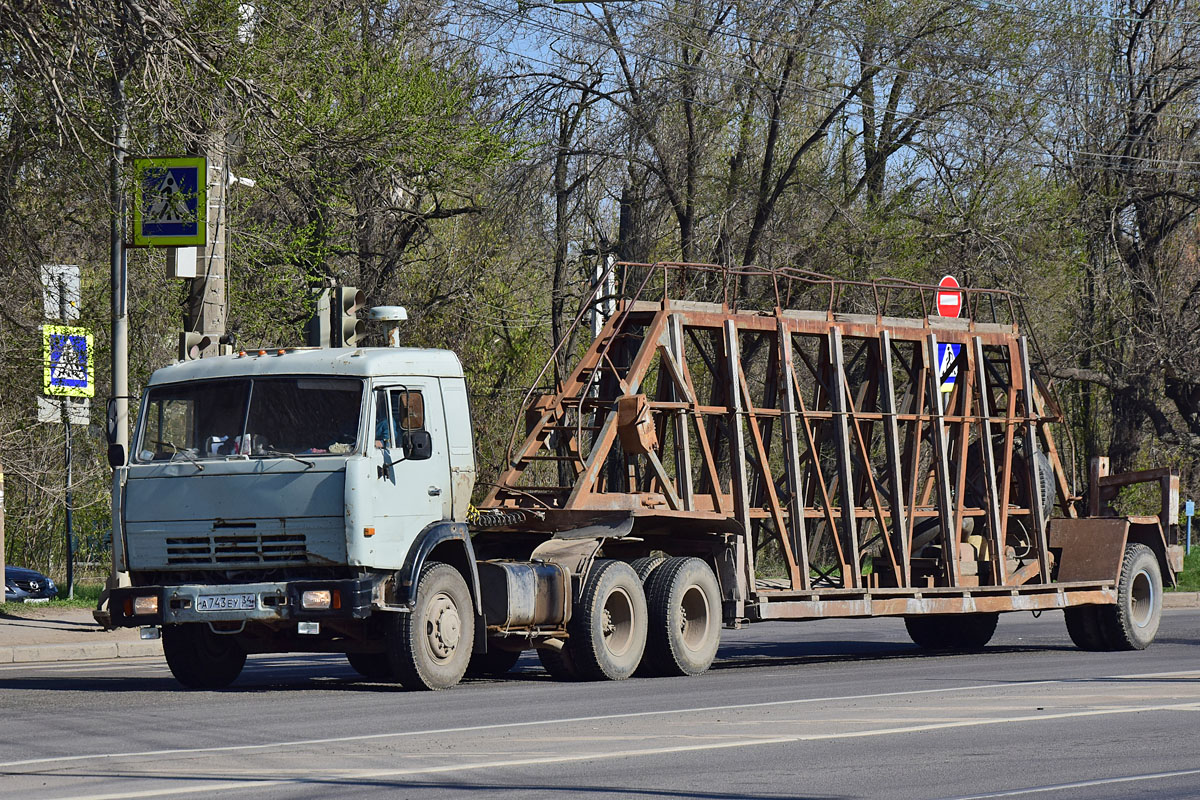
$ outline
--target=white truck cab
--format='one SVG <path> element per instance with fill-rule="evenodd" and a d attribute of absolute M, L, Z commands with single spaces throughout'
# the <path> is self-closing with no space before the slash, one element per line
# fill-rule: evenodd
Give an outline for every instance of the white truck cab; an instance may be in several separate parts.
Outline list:
<path fill-rule="evenodd" d="M 362 639 L 367 650 L 358 656 L 384 670 L 384 660 L 371 643 L 382 638 L 379 619 L 410 613 L 422 564 L 435 549 L 441 561 L 456 565 L 476 610 L 479 594 L 466 519 L 476 472 L 467 394 L 461 363 L 451 351 L 408 348 L 264 350 L 181 363 L 155 371 L 143 397 L 128 464 L 115 470 L 114 496 L 117 568 L 130 574 L 133 587 L 114 590 L 109 606 L 114 625 L 162 626 L 169 663 L 186 685 L 221 685 L 221 665 L 209 664 L 202 675 L 183 663 L 237 635 L 241 652 L 287 649 L 354 649 L 338 639 Z M 465 611 L 442 615 L 442 650 L 471 642 L 461 629 L 471 621 Z M 282 640 L 307 633 L 301 647 Z"/>

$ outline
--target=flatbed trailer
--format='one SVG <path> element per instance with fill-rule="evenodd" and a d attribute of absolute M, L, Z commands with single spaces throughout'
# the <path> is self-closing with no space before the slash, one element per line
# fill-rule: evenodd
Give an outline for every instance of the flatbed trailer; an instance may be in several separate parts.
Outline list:
<path fill-rule="evenodd" d="M 963 629 L 950 615 L 966 615 L 986 629 L 1000 612 L 1066 609 L 1072 637 L 1090 648 L 1111 632 L 1112 647 L 1145 646 L 1157 625 L 1162 576 L 1171 583 L 1183 557 L 1177 541 L 1178 478 L 1169 469 L 1109 477 L 1101 464 L 1093 469 L 1090 503 L 1072 491 L 1051 426 L 1062 421 L 1047 387 L 1033 377 L 1029 340 L 1018 327 L 1019 299 L 1007 292 L 962 288 L 966 319 L 931 315 L 938 288 L 893 281 L 858 283 L 802 273 L 764 273 L 691 264 L 620 265 L 626 285 L 637 285 L 554 393 L 527 397 L 525 432 L 481 507 L 508 515 L 510 535 L 535 527 L 559 531 L 606 524 L 613 535 L 603 543 L 603 555 L 628 560 L 690 555 L 707 560 L 719 577 L 725 626 L 768 620 L 904 615 L 914 631 Z M 768 280 L 775 308 L 746 309 L 732 303 L 671 299 L 671 287 L 715 279 L 726 290 Z M 1145 481 L 1161 487 L 1162 507 L 1159 517 L 1105 517 L 1100 491 Z M 1161 575 L 1131 575 L 1141 615 L 1133 639 L 1118 620 L 1125 553 L 1145 547 Z M 786 308 L 797 296 L 828 300 L 821 311 Z M 506 541 L 501 528 L 479 535 L 481 546 Z M 942 631 L 919 639 L 953 646 L 955 635 Z M 853 312 L 838 311 L 851 295 L 861 301 Z M 919 316 L 898 316 L 896 307 L 926 311 Z M 983 636 L 963 633 L 956 638 L 977 644 Z"/>

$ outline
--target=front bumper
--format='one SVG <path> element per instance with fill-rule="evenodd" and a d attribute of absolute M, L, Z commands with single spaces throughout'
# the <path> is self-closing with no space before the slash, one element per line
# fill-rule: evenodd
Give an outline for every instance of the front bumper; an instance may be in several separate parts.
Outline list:
<path fill-rule="evenodd" d="M 126 587 L 112 590 L 108 603 L 113 627 L 125 627 L 202 622 L 256 622 L 317 621 L 339 619 L 363 619 L 370 616 L 374 583 L 369 579 L 348 579 L 235 584 Z M 254 609 L 197 611 L 199 597 L 213 595 L 254 595 Z M 335 600 L 328 609 L 302 609 L 300 602 L 303 592 L 327 589 Z M 135 614 L 135 599 L 156 596 L 158 611 L 152 614 Z"/>

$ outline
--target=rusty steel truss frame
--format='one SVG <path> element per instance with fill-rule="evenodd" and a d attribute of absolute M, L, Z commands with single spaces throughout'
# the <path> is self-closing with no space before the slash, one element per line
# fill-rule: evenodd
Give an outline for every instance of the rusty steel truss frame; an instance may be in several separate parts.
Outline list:
<path fill-rule="evenodd" d="M 480 507 L 529 510 L 548 531 L 620 516 L 634 519 L 633 533 L 647 550 L 672 550 L 669 542 L 723 536 L 731 564 L 717 566 L 739 619 L 1033 609 L 1115 601 L 1115 576 L 1110 580 L 1054 584 L 1054 556 L 1047 538 L 1052 504 L 1067 518 L 1078 517 L 1078 504 L 1063 470 L 1050 423 L 1058 421 L 1055 404 L 1030 371 L 1030 341 L 1019 331 L 1014 296 L 1002 291 L 963 290 L 966 320 L 930 316 L 937 287 L 900 282 L 858 283 L 791 271 L 728 270 L 702 264 L 619 265 L 625 285 L 638 285 L 553 391 L 527 397 L 524 432 L 515 431 L 509 462 Z M 739 309 L 729 300 L 756 288 L 776 306 L 768 311 Z M 716 299 L 674 299 L 668 295 L 692 283 Z M 828 300 L 823 310 L 795 310 L 785 305 L 815 298 Z M 957 345 L 957 357 L 939 360 L 939 345 Z"/>

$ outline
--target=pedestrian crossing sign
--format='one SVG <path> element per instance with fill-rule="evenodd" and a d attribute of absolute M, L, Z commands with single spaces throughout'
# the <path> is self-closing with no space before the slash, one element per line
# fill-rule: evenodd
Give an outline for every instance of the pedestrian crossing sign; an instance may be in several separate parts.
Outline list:
<path fill-rule="evenodd" d="M 206 159 L 202 157 L 155 157 L 135 159 L 135 182 L 133 246 L 203 246 L 207 240 L 206 217 Z"/>
<path fill-rule="evenodd" d="M 938 371 L 941 393 L 949 393 L 954 389 L 958 370 L 957 362 L 962 346 L 961 344 L 938 343 Z"/>
<path fill-rule="evenodd" d="M 51 325 L 46 325 L 42 327 L 43 345 L 43 394 L 54 396 L 93 397 L 95 392 L 93 336 L 87 328 Z"/>

